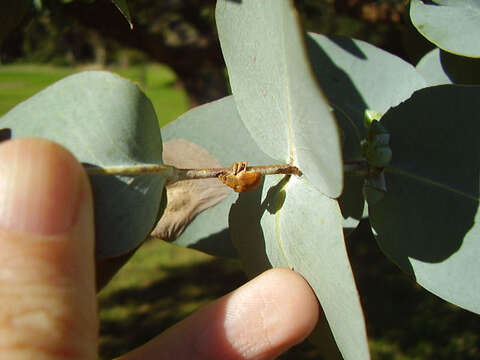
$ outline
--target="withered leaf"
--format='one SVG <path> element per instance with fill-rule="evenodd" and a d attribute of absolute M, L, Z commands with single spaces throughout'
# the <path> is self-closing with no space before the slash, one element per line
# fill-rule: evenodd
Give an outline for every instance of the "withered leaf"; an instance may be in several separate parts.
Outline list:
<path fill-rule="evenodd" d="M 232 190 L 224 185 L 217 179 L 182 180 L 166 186 L 167 196 L 167 206 L 161 218 L 150 235 L 153 237 L 160 238 L 166 241 L 173 241 L 181 235 L 190 222 L 201 212 L 223 201 L 232 191 Z M 204 148 L 186 140 L 182 139 L 173 139 L 163 144 L 163 160 L 165 164 L 172 165 L 178 168 L 209 168 L 222 167 L 222 164 Z"/>

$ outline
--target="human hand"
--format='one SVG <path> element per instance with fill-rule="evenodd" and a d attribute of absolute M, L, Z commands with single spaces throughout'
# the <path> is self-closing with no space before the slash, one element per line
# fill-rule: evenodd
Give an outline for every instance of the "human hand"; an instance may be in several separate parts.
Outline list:
<path fill-rule="evenodd" d="M 89 182 L 83 168 L 71 154 L 59 145 L 41 139 L 18 139 L 0 144 L 0 359 L 97 359 L 98 327 L 97 306 L 95 293 L 93 206 Z M 316 298 L 306 281 L 299 275 L 287 269 L 274 269 L 266 272 L 235 291 L 206 306 L 143 346 L 121 357 L 122 360 L 145 359 L 173 359 L 177 360 L 204 359 L 272 359 L 305 338 L 316 324 L 319 310 Z"/>

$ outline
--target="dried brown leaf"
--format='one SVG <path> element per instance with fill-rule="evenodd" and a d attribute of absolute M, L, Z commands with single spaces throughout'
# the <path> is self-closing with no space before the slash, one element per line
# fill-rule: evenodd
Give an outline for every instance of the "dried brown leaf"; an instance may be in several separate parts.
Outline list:
<path fill-rule="evenodd" d="M 218 204 L 228 196 L 232 190 L 224 185 L 217 179 L 199 179 L 195 180 L 183 180 L 166 186 L 167 196 L 167 205 L 163 215 L 150 235 L 168 241 L 173 241 L 179 237 L 188 225 L 198 214 L 207 209 Z M 163 160 L 165 164 L 172 165 L 178 168 L 213 168 L 222 167 L 221 163 L 205 149 L 195 144 L 183 139 L 173 139 L 163 144 Z"/>

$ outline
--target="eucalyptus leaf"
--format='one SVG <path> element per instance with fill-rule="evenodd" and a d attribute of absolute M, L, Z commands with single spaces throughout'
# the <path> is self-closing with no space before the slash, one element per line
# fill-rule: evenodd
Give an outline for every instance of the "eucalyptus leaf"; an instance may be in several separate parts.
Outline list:
<path fill-rule="evenodd" d="M 248 161 L 250 165 L 270 165 L 278 162 L 264 154 L 250 136 L 239 116 L 233 97 L 230 96 L 195 108 L 184 114 L 176 120 L 165 126 L 161 131 L 165 142 L 175 139 L 183 139 L 200 146 L 216 158 L 225 167 L 230 167 L 234 161 Z M 228 227 L 228 215 L 231 204 L 239 197 L 233 190 L 229 190 L 230 194 L 227 198 L 217 205 L 199 213 L 182 234 L 174 243 L 182 246 L 191 247 L 218 256 L 237 257 L 236 252 L 231 243 Z"/>
<path fill-rule="evenodd" d="M 316 77 L 336 115 L 337 122 L 340 128 L 344 161 L 357 161 L 364 158 L 359 144 L 366 135 L 365 122 L 365 111 L 372 110 L 378 113 L 384 113 L 391 107 L 397 105 L 411 96 L 413 92 L 426 86 L 425 81 L 412 65 L 393 55 L 366 42 L 339 36 L 325 36 L 309 32 L 307 39 L 307 47 Z M 363 177 L 354 174 L 346 173 L 344 191 L 339 201 L 344 219 L 344 229 L 346 235 L 357 226 L 360 219 L 366 215 L 366 209 L 361 191 L 364 181 Z"/>
<path fill-rule="evenodd" d="M 397 105 L 411 96 L 413 92 L 426 86 L 425 81 L 413 66 L 396 56 L 363 41 L 337 36 L 328 36 L 310 33 L 307 39 L 307 47 L 316 77 L 328 100 L 337 113 L 342 114 L 344 118 L 339 123 L 343 132 L 348 121 L 355 130 L 356 137 L 348 140 L 359 142 L 365 135 L 364 119 L 366 110 L 371 110 L 383 114 L 391 107 Z M 352 160 L 359 156 L 359 148 L 356 148 L 357 153 L 350 151 L 350 155 L 345 159 Z"/>
<path fill-rule="evenodd" d="M 460 56 L 449 53 L 437 48 L 432 50 L 423 57 L 416 66 L 417 71 L 421 74 L 430 86 L 445 84 L 472 85 L 480 85 L 480 59 Z"/>
<path fill-rule="evenodd" d="M 271 267 L 288 267 L 300 273 L 310 284 L 319 300 L 339 349 L 345 360 L 361 360 L 370 359 L 363 315 L 345 247 L 342 231 L 342 219 L 337 202 L 321 193 L 304 178 L 293 176 L 289 178 L 278 175 L 266 177 L 263 188 L 240 195 L 238 201 L 232 206 L 229 218 L 231 235 L 248 275 L 253 276 Z M 325 342 L 330 339 L 326 335 Z"/>
<path fill-rule="evenodd" d="M 77 158 L 86 165 L 99 167 L 162 164 L 162 142 L 157 119 L 151 102 L 135 84 L 111 73 L 96 71 L 87 71 L 70 76 L 54 84 L 18 105 L 0 119 L 0 126 L 11 129 L 13 138 L 36 136 L 46 138 L 61 144 L 74 153 Z M 165 181 L 158 173 L 130 176 L 94 175 L 90 177 L 94 195 L 96 238 L 96 257 L 100 259 L 118 256 L 129 252 L 138 247 L 145 239 L 153 227 L 158 216 L 163 210 L 159 206 Z"/>
<path fill-rule="evenodd" d="M 458 55 L 462 55 L 472 57 L 480 57 L 480 1 L 476 0 L 435 0 L 431 1 L 417 0 L 411 0 L 410 5 L 410 17 L 414 25 L 421 34 L 441 49 Z"/>
<path fill-rule="evenodd" d="M 468 86 L 442 85 L 423 89 L 415 93 L 409 100 L 390 110 L 383 116 L 382 123 L 391 135 L 392 162 L 384 171 L 387 189 L 383 199 L 369 207 L 370 221 L 382 251 L 423 287 L 444 299 L 469 310 L 480 313 L 480 244 L 479 207 L 480 123 L 474 118 L 480 101 L 480 86 Z"/>
<path fill-rule="evenodd" d="M 128 22 L 130 26 L 130 27 L 132 30 L 134 26 L 132 22 L 131 17 L 128 6 L 127 1 L 128 0 L 112 0 L 112 1 L 116 6 Z"/>
<path fill-rule="evenodd" d="M 341 194 L 343 172 L 338 131 L 331 111 L 315 81 L 306 52 L 304 37 L 292 0 L 243 0 L 239 2 L 221 0 L 217 2 L 216 17 L 219 36 L 228 71 L 233 94 L 242 120 L 259 147 L 271 157 L 289 163 L 294 162 L 315 187 L 330 197 L 337 197 Z"/>

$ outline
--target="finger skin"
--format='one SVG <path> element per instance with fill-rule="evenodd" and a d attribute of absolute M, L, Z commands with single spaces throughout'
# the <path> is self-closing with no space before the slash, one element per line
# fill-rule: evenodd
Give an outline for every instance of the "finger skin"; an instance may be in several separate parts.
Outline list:
<path fill-rule="evenodd" d="M 97 359 L 97 344 L 98 328 L 94 278 L 94 243 L 93 210 L 90 186 L 83 168 L 70 152 L 56 144 L 41 139 L 20 139 L 0 143 L 0 359 Z"/>
<path fill-rule="evenodd" d="M 238 359 L 247 360 L 274 359 L 289 348 L 305 339 L 313 329 L 318 319 L 319 311 L 318 301 L 308 283 L 298 274 L 288 269 L 278 268 L 264 273 L 235 291 L 215 301 L 143 346 L 123 356 L 118 360 L 172 359 L 179 360 L 196 359 L 221 360 Z"/>

